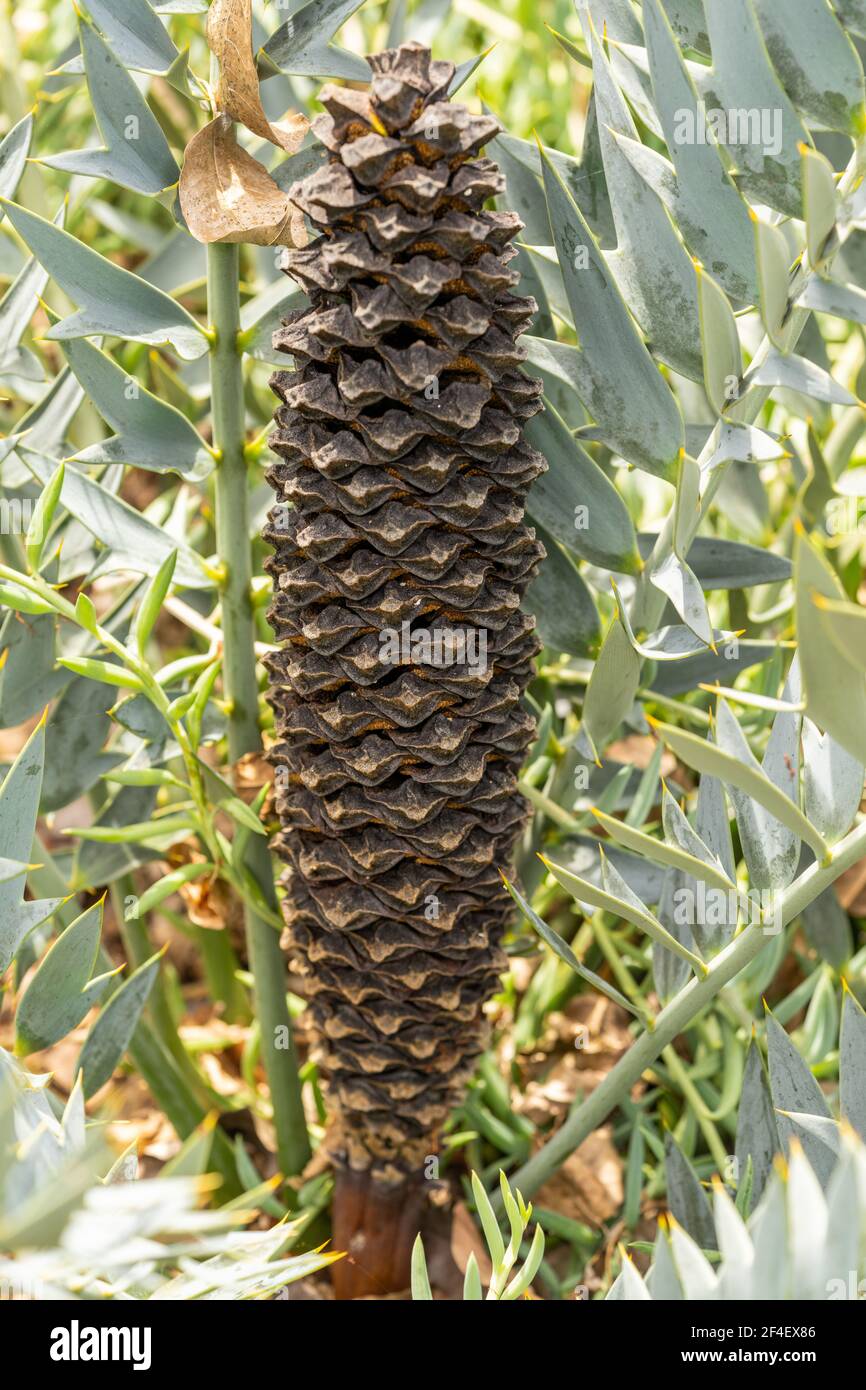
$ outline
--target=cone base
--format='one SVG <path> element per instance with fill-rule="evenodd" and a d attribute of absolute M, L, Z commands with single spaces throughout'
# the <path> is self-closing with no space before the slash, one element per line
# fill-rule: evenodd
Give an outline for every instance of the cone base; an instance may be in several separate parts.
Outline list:
<path fill-rule="evenodd" d="M 412 1246 L 426 1218 L 428 1182 L 414 1175 L 401 1184 L 381 1184 L 369 1173 L 340 1168 L 337 1172 L 332 1210 L 333 1250 L 346 1252 L 346 1257 L 330 1267 L 337 1300 L 382 1296 L 403 1292 L 409 1289 Z"/>

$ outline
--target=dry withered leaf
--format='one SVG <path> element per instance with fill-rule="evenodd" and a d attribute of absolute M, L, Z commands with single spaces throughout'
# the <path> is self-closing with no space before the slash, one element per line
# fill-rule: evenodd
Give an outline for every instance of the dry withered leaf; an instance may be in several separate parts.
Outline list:
<path fill-rule="evenodd" d="M 142 1176 L 154 1176 L 157 1170 L 150 1160 L 157 1159 L 160 1165 L 168 1161 L 180 1148 L 180 1140 L 170 1123 L 154 1104 L 147 1088 L 138 1077 L 132 1076 L 125 1079 L 122 1087 L 112 1094 L 112 1100 L 117 1103 L 117 1110 L 106 1127 L 108 1141 L 119 1154 L 132 1142 L 136 1141 L 139 1160 L 143 1165 Z"/>
<path fill-rule="evenodd" d="M 538 1191 L 535 1200 L 538 1207 L 550 1209 L 571 1219 L 597 1226 L 620 1212 L 624 1198 L 621 1158 L 612 1140 L 610 1126 L 605 1126 L 592 1134 L 566 1161 L 558 1172 Z"/>
<path fill-rule="evenodd" d="M 206 878 L 193 881 L 181 887 L 180 891 L 189 920 L 195 925 L 208 930 L 223 930 L 228 926 L 235 906 L 231 893 L 218 878 Z"/>
<path fill-rule="evenodd" d="M 83 1023 L 56 1043 L 35 1053 L 30 1054 L 27 1060 L 28 1069 L 35 1073 L 51 1073 L 55 1089 L 68 1096 L 73 1088 L 79 1055 L 90 1025 L 96 1016 L 92 1011 Z"/>
<path fill-rule="evenodd" d="M 636 734 L 631 734 L 609 745 L 604 759 L 630 765 L 643 771 L 649 764 L 656 749 L 657 741 L 653 736 Z M 665 748 L 662 757 L 660 772 L 663 777 L 670 777 L 677 765 L 677 759 Z"/>
<path fill-rule="evenodd" d="M 534 1123 L 544 1127 L 552 1121 L 557 1125 L 565 1118 L 578 1093 L 587 1096 L 602 1082 L 630 1044 L 629 1020 L 624 1011 L 602 997 L 585 994 L 570 1001 L 564 1012 L 551 1014 L 539 1054 L 524 1065 L 527 1079 L 524 1091 L 515 1097 L 516 1108 Z"/>
<path fill-rule="evenodd" d="M 245 126 L 254 133 L 269 140 L 292 155 L 299 147 L 310 124 L 302 114 L 289 112 L 278 122 L 270 122 L 263 108 L 252 45 L 252 0 L 213 0 L 208 13 L 207 28 L 207 42 L 219 65 L 219 81 L 215 97 L 217 108 Z"/>
<path fill-rule="evenodd" d="M 220 1096 L 229 1097 L 237 1095 L 243 1086 L 240 1076 L 227 1065 L 220 1054 L 204 1052 L 199 1058 L 199 1065 L 212 1089 Z"/>
<path fill-rule="evenodd" d="M 194 925 L 211 930 L 223 930 L 230 926 L 239 911 L 238 905 L 226 884 L 214 874 L 182 885 L 178 890 L 188 918 Z M 170 870 L 189 863 L 204 863 L 205 857 L 194 840 L 185 840 L 174 844 L 166 857 Z"/>
<path fill-rule="evenodd" d="M 234 784 L 240 798 L 249 804 L 256 798 L 266 784 L 272 787 L 261 810 L 261 818 L 265 821 L 273 810 L 273 785 L 274 776 L 273 769 L 262 754 L 250 752 L 243 755 L 234 765 Z"/>
<path fill-rule="evenodd" d="M 303 246 L 306 239 L 302 215 L 259 162 L 241 148 L 234 136 L 231 117 L 222 113 L 200 130 L 187 145 L 179 185 L 181 207 L 191 235 L 203 243 L 251 243 L 259 245 Z"/>
<path fill-rule="evenodd" d="M 466 1206 L 458 1201 L 454 1205 L 450 1236 L 451 1254 L 461 1275 L 465 1275 L 470 1254 L 474 1254 L 477 1262 L 482 1282 L 488 1284 L 492 1275 L 492 1267 L 486 1245 Z"/>

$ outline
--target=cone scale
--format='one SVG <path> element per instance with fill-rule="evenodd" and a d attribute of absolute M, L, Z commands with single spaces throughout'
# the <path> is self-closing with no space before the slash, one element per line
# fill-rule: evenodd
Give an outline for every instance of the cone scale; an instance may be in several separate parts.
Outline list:
<path fill-rule="evenodd" d="M 351 1255 L 334 1267 L 339 1295 L 382 1294 L 407 1286 L 411 1245 L 424 1217 L 440 1126 L 460 1097 L 487 1038 L 483 1006 L 498 987 L 510 901 L 499 883 L 527 814 L 515 780 L 533 733 L 533 720 L 521 703 L 539 643 L 519 604 L 544 552 L 523 520 L 526 491 L 546 464 L 523 439 L 522 422 L 540 408 L 540 384 L 522 374 L 518 337 L 530 324 L 535 301 L 516 295 L 511 242 L 522 225 L 515 215 L 484 208 L 505 186 L 496 164 L 479 153 L 499 125 L 446 98 L 454 69 L 415 43 L 374 55 L 369 91 L 325 86 L 314 130 L 330 157 L 289 192 L 318 233 L 309 246 L 286 253 L 285 270 L 307 294 L 308 306 L 288 319 L 274 341 L 296 364 L 271 381 L 279 400 L 269 479 L 278 496 L 265 530 L 275 591 L 270 617 L 280 647 L 267 661 L 277 740 L 272 750 L 280 825 L 274 848 L 284 861 L 286 943 L 304 982 L 335 1119 L 326 1141 L 337 1171 L 333 1245 Z"/>

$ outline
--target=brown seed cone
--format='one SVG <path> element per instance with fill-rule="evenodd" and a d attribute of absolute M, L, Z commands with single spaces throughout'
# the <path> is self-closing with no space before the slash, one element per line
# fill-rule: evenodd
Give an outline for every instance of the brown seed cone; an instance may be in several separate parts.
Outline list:
<path fill-rule="evenodd" d="M 540 408 L 540 383 L 523 376 L 517 339 L 530 323 L 535 301 L 515 296 L 510 242 L 522 225 L 514 215 L 483 209 L 504 184 L 496 166 L 477 152 L 498 130 L 497 122 L 445 99 L 455 69 L 415 43 L 370 58 L 373 79 L 368 92 L 327 85 L 314 130 L 331 154 L 324 167 L 292 188 L 289 195 L 321 233 L 307 248 L 286 253 L 285 268 L 309 295 L 309 307 L 290 317 L 274 339 L 297 363 L 271 380 L 279 399 L 269 479 L 279 497 L 264 535 L 274 548 L 272 625 L 282 648 L 268 660 L 278 740 L 272 750 L 281 830 L 274 843 L 286 866 L 288 943 L 303 975 L 339 1122 L 335 1159 L 382 1187 L 422 1175 L 424 1161 L 485 1044 L 483 1004 L 497 988 L 508 902 L 499 882 L 526 814 L 515 780 L 534 727 L 521 702 L 539 644 L 519 604 L 544 552 L 523 521 L 525 492 L 546 463 L 522 438 L 522 421 Z"/>

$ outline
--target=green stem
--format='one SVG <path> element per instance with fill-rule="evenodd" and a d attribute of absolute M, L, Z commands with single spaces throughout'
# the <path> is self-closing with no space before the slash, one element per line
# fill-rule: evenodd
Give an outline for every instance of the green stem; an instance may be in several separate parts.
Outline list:
<path fill-rule="evenodd" d="M 525 1197 L 530 1198 L 626 1097 L 643 1073 L 712 1000 L 760 952 L 770 938 L 759 925 L 749 925 L 712 961 L 705 979 L 692 978 L 656 1018 L 653 1030 L 645 1032 L 581 1106 L 574 1110 L 557 1134 L 512 1177 L 512 1186 L 518 1187 Z M 847 869 L 866 854 L 866 821 L 852 829 L 835 847 L 828 865 L 813 863 L 781 896 L 781 914 L 783 925 L 794 919 Z"/>
<path fill-rule="evenodd" d="M 246 753 L 261 751 L 253 610 L 251 599 L 252 572 L 245 439 L 245 416 L 242 365 L 237 339 L 240 328 L 239 248 L 225 243 L 208 246 L 208 308 L 214 338 L 211 353 L 213 443 L 219 459 L 215 477 L 216 548 L 225 571 L 220 588 L 224 642 L 223 683 L 228 706 L 228 745 L 232 765 Z M 286 1000 L 286 970 L 277 932 L 245 902 L 245 924 L 250 967 L 253 976 L 256 1012 L 261 1028 L 263 1061 L 271 1093 L 279 1164 L 286 1175 L 301 1172 L 310 1155 L 296 1054 Z M 247 844 L 246 865 L 275 911 L 277 906 L 270 855 L 264 837 L 253 835 Z"/>

